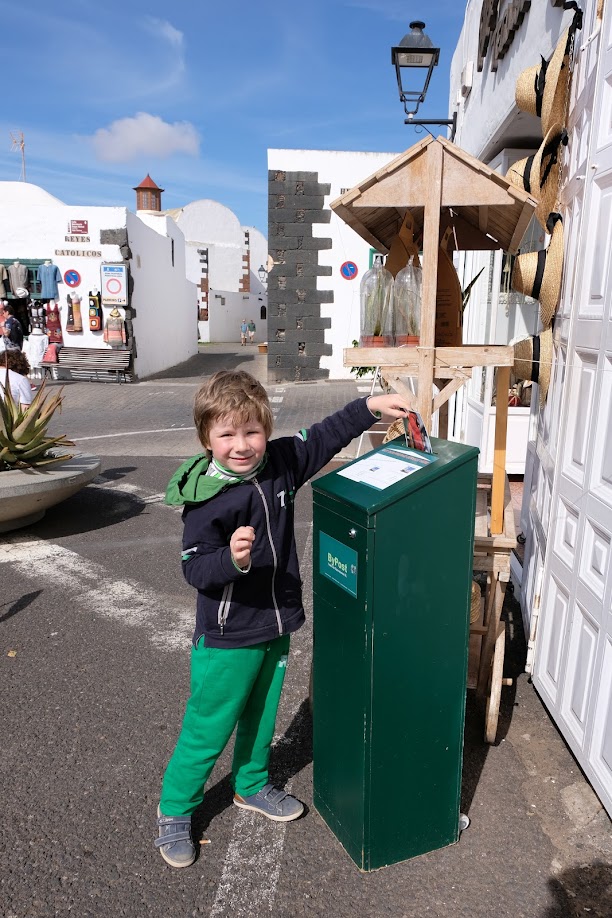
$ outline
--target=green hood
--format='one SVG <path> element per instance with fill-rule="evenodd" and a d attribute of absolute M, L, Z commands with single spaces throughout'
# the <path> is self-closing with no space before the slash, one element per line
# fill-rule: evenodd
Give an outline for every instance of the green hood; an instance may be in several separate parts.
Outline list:
<path fill-rule="evenodd" d="M 211 460 L 204 454 L 199 454 L 185 461 L 177 470 L 172 477 L 167 487 L 165 499 L 166 504 L 177 506 L 202 503 L 212 498 L 227 486 L 228 482 L 206 475 Z"/>

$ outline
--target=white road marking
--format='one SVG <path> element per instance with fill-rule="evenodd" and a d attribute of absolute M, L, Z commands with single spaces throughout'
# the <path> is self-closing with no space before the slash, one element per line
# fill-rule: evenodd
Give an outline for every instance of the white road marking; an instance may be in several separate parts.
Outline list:
<path fill-rule="evenodd" d="M 284 401 L 284 396 L 274 396 L 269 398 L 270 403 L 280 403 Z"/>
<path fill-rule="evenodd" d="M 123 625 L 145 629 L 146 637 L 161 650 L 187 649 L 193 629 L 194 617 L 193 603 L 187 601 L 184 606 L 173 605 L 162 593 L 143 587 L 135 581 L 118 579 L 104 566 L 85 559 L 76 553 L 51 542 L 14 535 L 6 539 L 0 546 L 0 563 L 8 563 L 25 578 L 32 578 L 50 588 L 57 587 L 70 598 L 72 607 L 79 608 L 86 616 L 97 615 L 118 620 Z"/>
<path fill-rule="evenodd" d="M 216 895 L 209 918 L 219 918 L 230 915 L 234 918 L 252 918 L 256 902 L 258 915 L 268 912 L 272 913 L 280 871 L 280 863 L 288 823 L 272 823 L 257 813 L 236 808 L 237 812 Z M 288 712 L 284 710 L 288 702 L 284 693 L 279 706 L 279 716 L 285 723 L 292 723 L 303 700 L 300 696 L 294 709 Z M 301 564 L 304 571 L 312 562 L 312 524 L 310 524 Z M 288 742 L 284 735 L 275 734 L 274 744 Z M 201 884 L 208 886 L 209 875 L 205 870 Z M 285 789 L 290 792 L 292 782 L 288 782 Z"/>
<path fill-rule="evenodd" d="M 83 437 L 74 438 L 74 442 L 81 442 L 104 439 L 117 438 L 128 436 L 135 436 L 149 434 L 153 434 L 169 432 L 190 431 L 194 431 L 196 427 L 192 426 L 190 427 L 176 427 L 152 430 L 144 430 L 128 431 L 120 433 L 116 433 Z"/>

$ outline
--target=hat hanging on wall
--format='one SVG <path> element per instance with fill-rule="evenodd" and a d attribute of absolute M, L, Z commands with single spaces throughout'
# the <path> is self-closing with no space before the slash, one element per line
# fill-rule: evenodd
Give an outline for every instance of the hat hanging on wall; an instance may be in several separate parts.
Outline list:
<path fill-rule="evenodd" d="M 548 247 L 537 252 L 524 253 L 515 258 L 511 282 L 512 289 L 540 301 L 540 318 L 542 326 L 546 328 L 550 325 L 559 301 L 562 277 L 564 246 L 563 223 L 561 213 L 551 213 L 547 222 L 547 232 L 552 235 Z"/>
<path fill-rule="evenodd" d="M 545 135 L 554 124 L 559 122 L 566 128 L 566 115 L 569 99 L 571 74 L 570 69 L 570 55 L 572 40 L 576 31 L 582 28 L 583 13 L 576 2 L 564 3 L 564 9 L 574 9 L 575 13 L 571 24 L 561 37 L 552 56 L 549 60 L 545 74 L 545 82 L 541 108 L 542 131 Z"/>
<path fill-rule="evenodd" d="M 547 61 L 541 56 L 541 63 L 526 69 L 518 77 L 515 92 L 515 97 L 518 108 L 541 119 L 543 136 L 557 121 L 566 127 L 566 115 L 569 98 L 570 76 L 570 55 L 572 39 L 576 31 L 582 28 L 582 11 L 574 0 L 564 3 L 564 9 L 575 9 L 575 14 L 571 24 L 562 35 L 551 58 Z"/>
<path fill-rule="evenodd" d="M 552 328 L 550 327 L 535 336 L 531 336 L 520 340 L 514 344 L 514 357 L 513 372 L 518 379 L 525 380 L 531 380 L 539 385 L 540 404 L 542 408 L 546 400 L 550 382 L 553 353 Z"/>
<path fill-rule="evenodd" d="M 555 210 L 558 194 L 562 154 L 562 149 L 568 142 L 567 134 L 559 122 L 550 128 L 536 153 L 513 164 L 506 174 L 506 178 L 518 187 L 533 195 L 539 202 L 535 212 L 536 217 L 541 226 L 545 228 L 549 214 Z"/>

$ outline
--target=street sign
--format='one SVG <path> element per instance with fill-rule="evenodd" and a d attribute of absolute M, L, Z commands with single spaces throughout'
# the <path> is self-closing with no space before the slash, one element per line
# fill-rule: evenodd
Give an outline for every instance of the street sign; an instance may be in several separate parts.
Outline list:
<path fill-rule="evenodd" d="M 127 306 L 127 270 L 126 265 L 112 264 L 101 264 L 101 292 L 103 305 L 122 306 Z"/>
<path fill-rule="evenodd" d="M 81 282 L 81 277 L 78 271 L 74 269 L 68 269 L 64 274 L 63 278 L 66 285 L 72 288 L 75 288 L 79 286 Z"/>
<path fill-rule="evenodd" d="M 344 279 L 349 280 L 353 280 L 357 276 L 358 272 L 358 268 L 356 264 L 352 261 L 346 261 L 341 265 L 340 270 L 341 275 Z"/>

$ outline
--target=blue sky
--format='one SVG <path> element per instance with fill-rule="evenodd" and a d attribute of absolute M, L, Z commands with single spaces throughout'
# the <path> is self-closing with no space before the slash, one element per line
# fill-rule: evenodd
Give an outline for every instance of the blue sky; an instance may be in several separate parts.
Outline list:
<path fill-rule="evenodd" d="M 21 171 L 20 153 L 11 150 L 11 133 L 24 132 L 27 178 L 69 204 L 135 206 L 133 189 L 147 173 L 164 189 L 163 207 L 176 207 L 200 198 L 212 198 L 233 209 L 243 225 L 253 225 L 267 235 L 267 148 L 402 151 L 420 139 L 414 128 L 406 127 L 397 92 L 389 48 L 400 41 L 413 17 L 425 19 L 429 36 L 443 49 L 421 117 L 448 117 L 448 69 L 463 21 L 464 5 L 458 0 L 436 0 L 418 7 L 395 0 L 311 0 L 301 5 L 274 0 L 220 2 L 183 0 L 163 4 L 160 0 L 67 0 L 12 2 L 0 1 L 0 47 L 5 78 L 0 111 L 0 180 L 19 180 Z"/>

